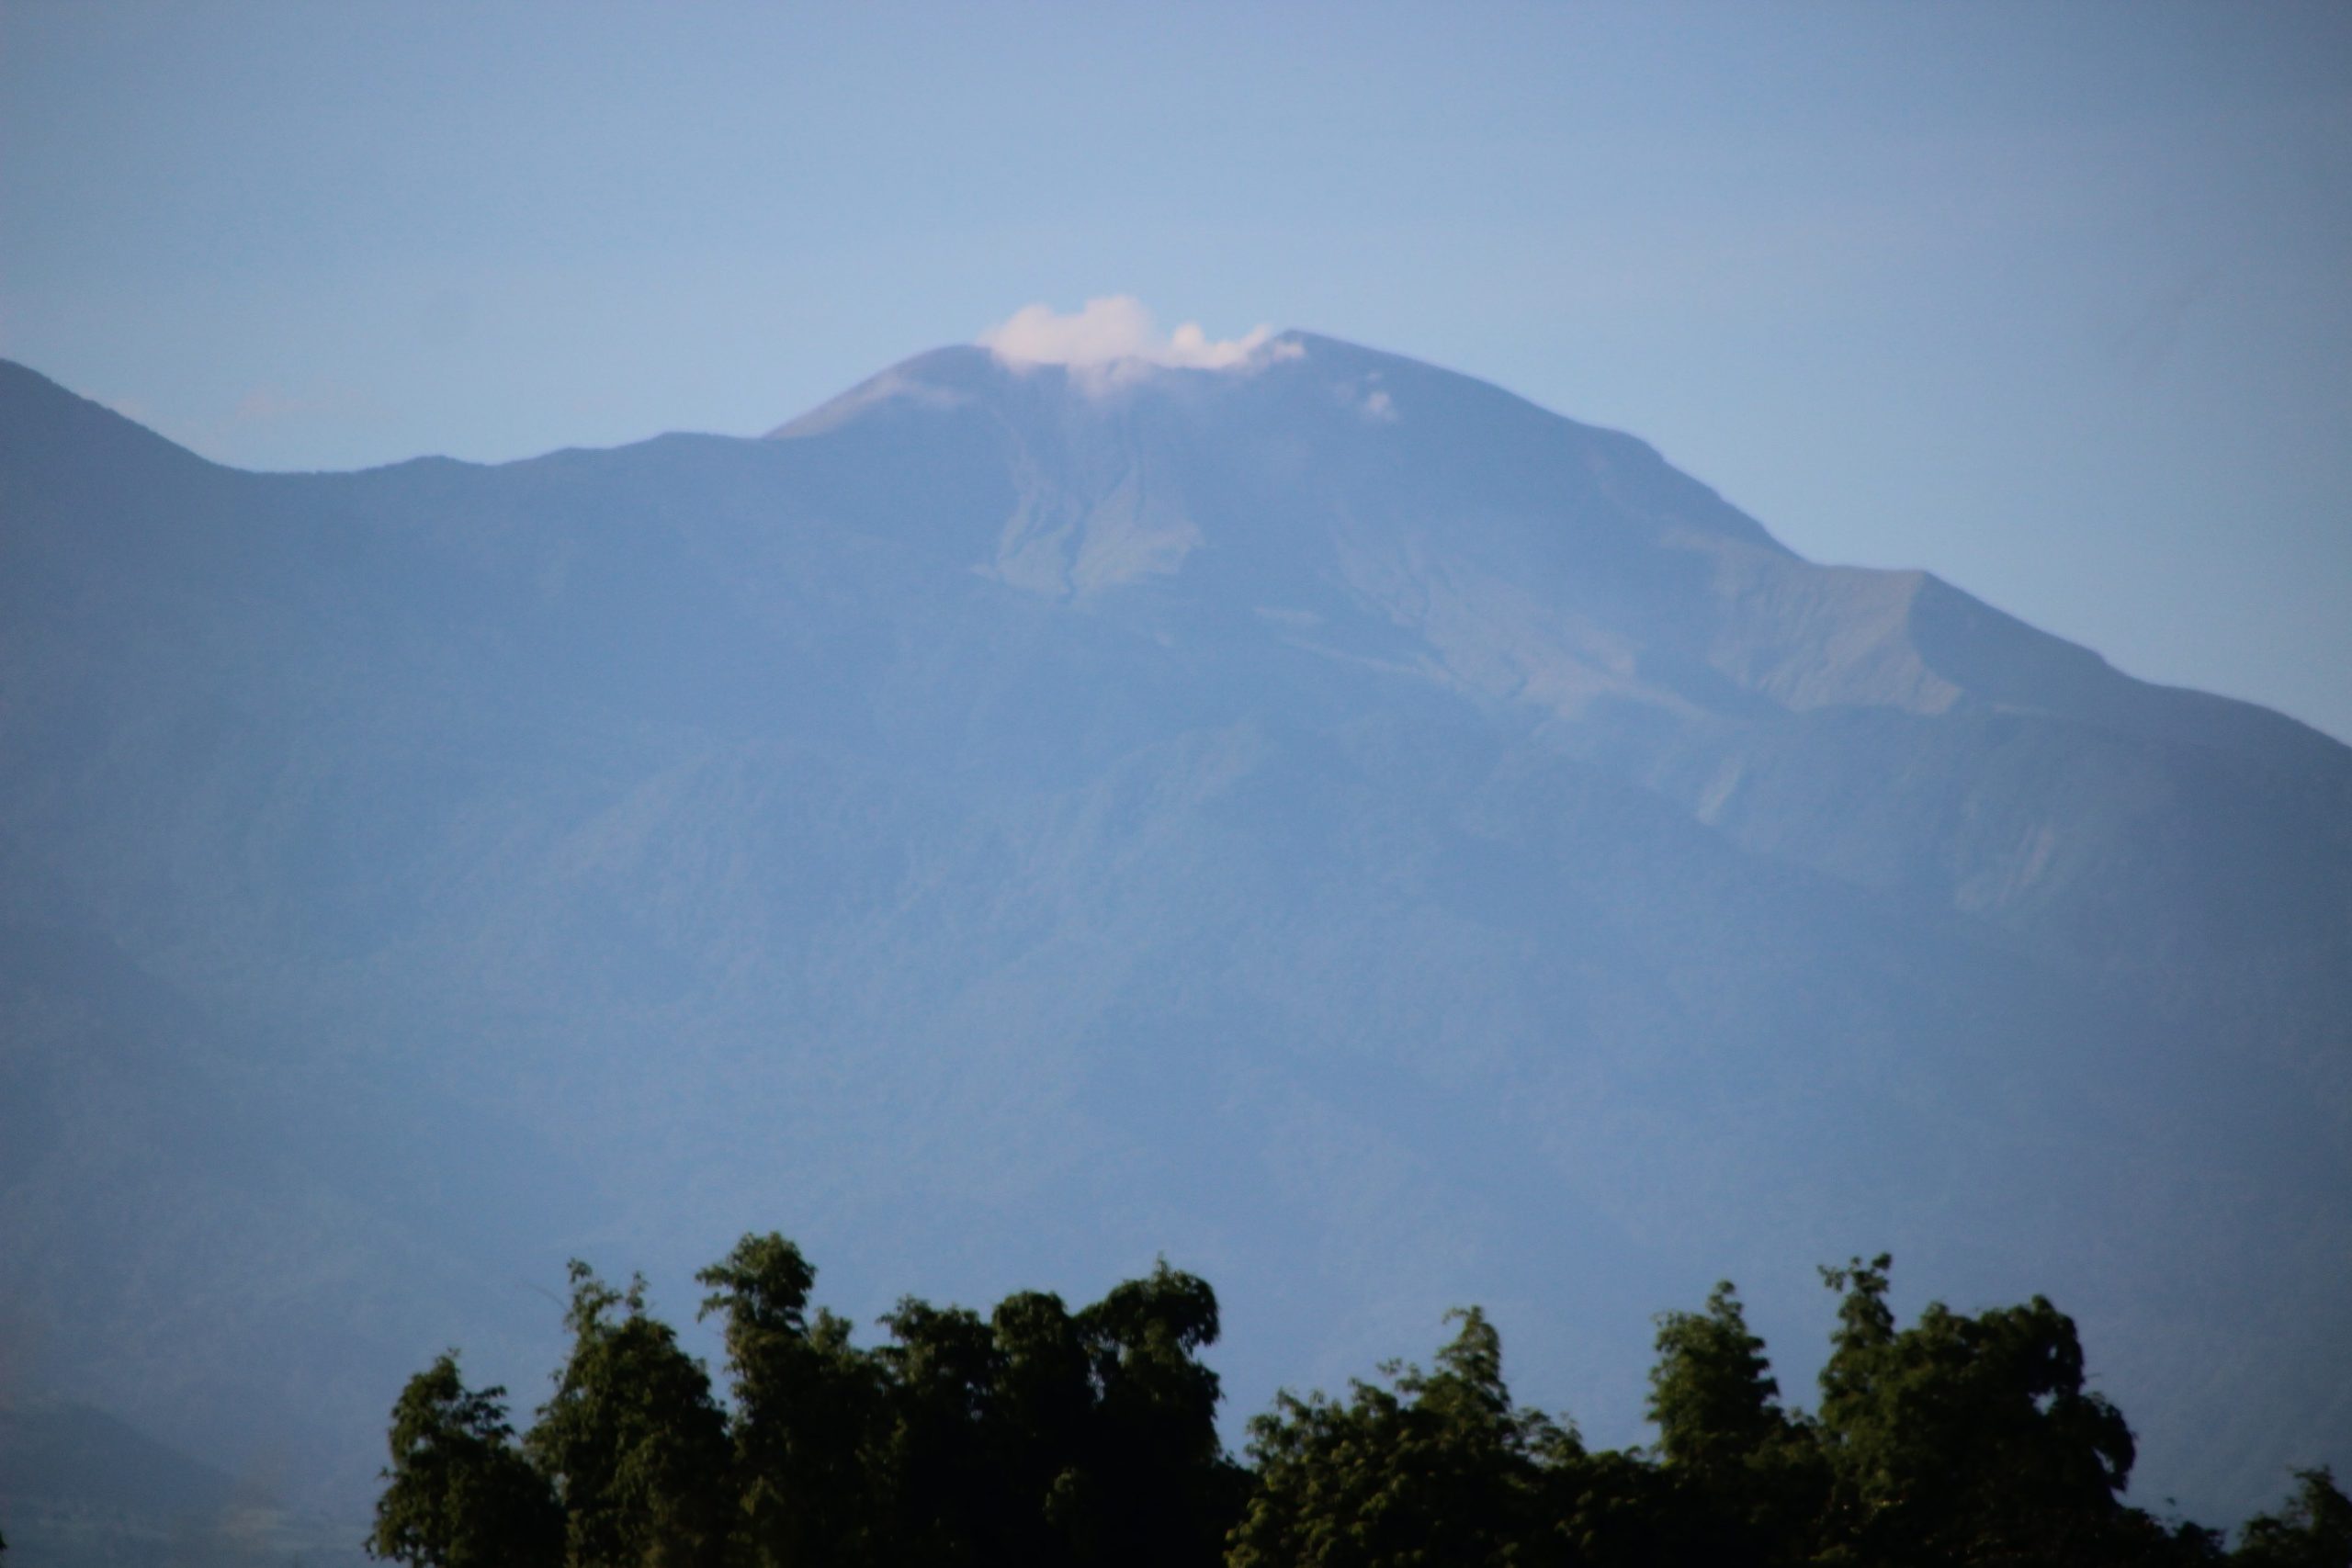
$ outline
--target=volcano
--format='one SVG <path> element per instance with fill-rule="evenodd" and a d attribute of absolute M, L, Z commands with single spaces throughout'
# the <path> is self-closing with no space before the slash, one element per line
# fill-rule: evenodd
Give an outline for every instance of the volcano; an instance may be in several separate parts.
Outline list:
<path fill-rule="evenodd" d="M 2343 1289 L 2352 1247 L 2352 750 L 2268 710 L 2139 681 L 1928 574 L 1815 565 L 1636 438 L 1574 423 L 1479 380 L 1325 337 L 1287 333 L 1220 367 L 1028 364 L 959 346 L 899 364 L 759 440 L 690 434 L 483 468 L 434 457 L 343 475 L 222 469 L 17 366 L 0 367 L 0 1363 L 18 1389 L 80 1401 L 317 1508 L 364 1511 L 400 1382 L 447 1344 L 528 1407 L 557 1342 L 563 1259 L 645 1273 L 673 1320 L 691 1314 L 690 1275 L 748 1229 L 785 1231 L 820 1265 L 820 1298 L 868 1320 L 901 1289 L 971 1303 L 1032 1285 L 1086 1299 L 1162 1254 L 1220 1290 L 1230 1413 L 1434 1344 L 1447 1306 L 1481 1302 L 1502 1329 L 1518 1390 L 1608 1443 L 1638 1440 L 1652 1316 L 1733 1277 L 1799 1402 L 1831 1325 L 1815 1266 L 1890 1250 L 1899 1305 L 2051 1297 L 2079 1320 L 2096 1380 L 2141 1436 L 2135 1492 L 2220 1523 L 2278 1495 L 2290 1464 L 2352 1463 Z"/>

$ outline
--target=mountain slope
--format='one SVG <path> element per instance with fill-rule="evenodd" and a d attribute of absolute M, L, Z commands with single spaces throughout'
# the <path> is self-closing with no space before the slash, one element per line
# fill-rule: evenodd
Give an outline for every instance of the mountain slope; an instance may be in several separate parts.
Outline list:
<path fill-rule="evenodd" d="M 2352 1456 L 2352 1408 L 2303 1369 L 2339 1361 L 2352 1109 L 2352 752 L 2247 704 L 2147 686 L 1926 576 L 1812 566 L 1645 446 L 1411 361 L 1295 333 L 1239 370 L 1010 366 L 971 348 L 911 360 L 757 442 L 686 435 L 487 468 L 430 459 L 352 475 L 256 476 L 213 468 L 13 367 L 0 378 L 0 914 L 11 921 L 0 1223 L 40 1265 L 6 1291 L 39 1377 L 203 1452 L 297 1432 L 317 1496 L 360 1501 L 399 1378 L 451 1340 L 531 1402 L 566 1253 L 647 1271 L 680 1316 L 684 1276 L 749 1226 L 786 1229 L 825 1267 L 828 1300 L 869 1315 L 904 1288 L 968 1301 L 1037 1283 L 1084 1295 L 1163 1250 L 1226 1293 L 1228 1385 L 1245 1413 L 1280 1379 L 1334 1379 L 1426 1341 L 1445 1305 L 1492 1304 L 1530 1397 L 1566 1404 L 1601 1441 L 1634 1438 L 1649 1314 L 1738 1277 L 1795 1388 L 1827 1327 L 1810 1265 L 1888 1247 L 1902 1285 L 1969 1303 L 2045 1291 L 2083 1319 L 2094 1366 L 2143 1433 L 2143 1486 L 2219 1515 L 2271 1496 L 2287 1464 Z"/>

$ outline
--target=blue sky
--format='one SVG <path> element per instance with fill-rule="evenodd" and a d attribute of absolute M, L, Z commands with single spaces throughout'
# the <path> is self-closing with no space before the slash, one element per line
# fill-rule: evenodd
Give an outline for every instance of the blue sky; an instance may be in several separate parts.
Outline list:
<path fill-rule="evenodd" d="M 2352 8 L 2338 5 L 1125 6 L 71 5 L 0 0 L 0 350 L 220 460 L 257 468 L 355 467 L 432 451 L 491 460 L 679 429 L 760 432 L 904 354 L 975 336 L 1024 305 L 1125 293 L 1222 338 L 1266 321 L 1348 336 L 1495 379 L 1566 414 L 1636 431 L 1816 559 L 1925 567 L 2143 675 L 2252 697 L 2352 738 Z"/>

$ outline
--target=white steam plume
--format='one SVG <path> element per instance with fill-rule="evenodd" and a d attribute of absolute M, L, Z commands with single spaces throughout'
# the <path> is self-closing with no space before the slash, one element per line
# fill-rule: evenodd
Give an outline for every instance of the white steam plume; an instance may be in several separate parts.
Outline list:
<path fill-rule="evenodd" d="M 1273 344 L 1272 326 L 1261 324 L 1239 338 L 1213 342 L 1197 323 L 1187 322 L 1162 336 L 1151 310 L 1131 296 L 1091 299 L 1079 312 L 1063 314 L 1042 303 L 1027 306 L 980 336 L 978 343 L 1008 363 L 1053 364 L 1079 367 L 1100 367 L 1128 362 L 1179 367 L 1220 369 L 1246 367 L 1261 358 L 1293 357 L 1300 351 L 1295 344 Z"/>

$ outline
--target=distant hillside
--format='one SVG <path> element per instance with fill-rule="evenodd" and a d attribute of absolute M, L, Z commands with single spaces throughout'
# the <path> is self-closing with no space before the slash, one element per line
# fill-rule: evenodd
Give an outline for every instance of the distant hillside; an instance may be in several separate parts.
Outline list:
<path fill-rule="evenodd" d="M 313 1519 L 291 1516 L 266 1495 L 91 1408 L 64 1402 L 40 1401 L 0 1408 L 0 1527 L 7 1533 L 9 1568 L 125 1568 L 144 1563 L 186 1568 L 236 1565 L 357 1563 L 365 1561 L 355 1536 Z"/>

